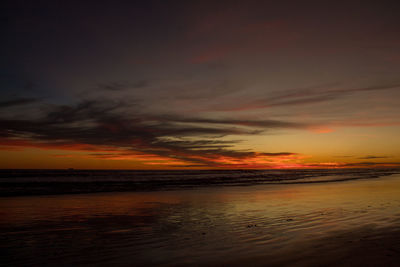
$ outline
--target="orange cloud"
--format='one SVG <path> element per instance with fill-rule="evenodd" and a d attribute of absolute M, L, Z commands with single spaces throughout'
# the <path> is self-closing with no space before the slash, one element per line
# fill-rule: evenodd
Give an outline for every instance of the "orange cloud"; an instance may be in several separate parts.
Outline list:
<path fill-rule="evenodd" d="M 150 148 L 149 152 L 143 151 L 135 151 L 131 149 L 118 148 L 98 145 L 82 144 L 46 143 L 20 139 L 8 139 L 2 138 L 0 141 L 0 148 L 8 151 L 21 150 L 25 148 L 34 148 L 48 150 L 60 150 L 80 152 L 87 152 L 83 154 L 56 154 L 51 156 L 58 158 L 71 158 L 123 161 L 133 161 L 140 162 L 143 166 L 147 165 L 150 166 L 168 168 L 214 168 L 237 169 L 272 169 L 305 168 L 348 168 L 399 167 L 400 163 L 393 162 L 356 162 L 352 163 L 338 162 L 303 162 L 309 156 L 283 152 L 281 153 L 269 153 L 230 151 L 218 150 L 192 151 L 172 149 L 161 152 L 156 150 L 152 153 Z"/>

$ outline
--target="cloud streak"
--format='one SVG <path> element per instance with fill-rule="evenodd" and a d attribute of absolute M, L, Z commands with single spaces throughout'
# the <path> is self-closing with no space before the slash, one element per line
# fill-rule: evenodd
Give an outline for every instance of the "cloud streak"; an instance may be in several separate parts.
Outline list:
<path fill-rule="evenodd" d="M 235 101 L 235 106 L 226 106 L 220 105 L 214 109 L 218 111 L 240 111 L 287 106 L 293 106 L 315 104 L 326 102 L 342 98 L 351 94 L 373 91 L 377 91 L 395 89 L 400 87 L 400 84 L 390 84 L 386 85 L 380 85 L 365 87 L 342 89 L 307 88 L 304 89 L 292 90 L 282 93 L 276 96 L 272 96 L 261 98 L 251 101 Z"/>
<path fill-rule="evenodd" d="M 252 167 L 267 161 L 271 158 L 280 158 L 284 159 L 296 157 L 295 153 L 288 152 L 272 153 L 260 153 L 235 149 L 234 147 L 241 140 L 227 141 L 221 138 L 226 136 L 257 135 L 273 129 L 295 129 L 308 127 L 309 125 L 275 120 L 248 120 L 216 119 L 184 117 L 175 115 L 166 116 L 164 115 L 144 114 L 140 112 L 134 113 L 128 104 L 102 99 L 104 100 L 86 100 L 74 105 L 54 106 L 46 110 L 45 114 L 34 120 L 0 118 L 0 136 L 2 140 L 0 147 L 36 147 L 48 149 L 80 150 L 85 151 L 98 151 L 89 156 L 98 158 L 119 159 L 141 159 L 150 163 L 156 159 L 163 161 L 169 160 L 176 163 L 214 167 L 244 165 L 248 162 L 254 161 Z"/>
<path fill-rule="evenodd" d="M 372 159 L 382 159 L 391 158 L 388 156 L 379 156 L 369 155 L 367 156 L 358 158 L 361 159 L 369 159 L 367 160 Z"/>
<path fill-rule="evenodd" d="M 7 108 L 11 107 L 24 105 L 31 104 L 37 102 L 37 99 L 31 98 L 17 98 L 13 99 L 5 101 L 1 101 L 0 104 L 0 109 L 3 108 Z"/>
<path fill-rule="evenodd" d="M 11 150 L 27 147 L 47 149 L 57 149 L 75 151 L 83 151 L 91 158 L 115 160 L 136 160 L 149 165 L 213 167 L 246 168 L 271 168 L 275 166 L 283 166 L 293 168 L 307 166 L 311 168 L 318 167 L 347 167 L 346 164 L 334 163 L 302 165 L 300 155 L 291 151 L 284 151 L 276 153 L 265 153 L 237 148 L 242 141 L 255 136 L 273 133 L 278 130 L 308 130 L 324 133 L 334 131 L 328 126 L 353 125 L 363 125 L 362 121 L 357 122 L 325 121 L 321 123 L 310 123 L 285 120 L 263 119 L 250 119 L 215 116 L 207 116 L 201 113 L 196 116 L 180 113 L 166 113 L 143 108 L 150 104 L 143 101 L 133 100 L 129 97 L 120 99 L 108 98 L 88 98 L 77 103 L 65 105 L 46 104 L 36 99 L 18 98 L 0 103 L 5 112 L 9 108 L 14 110 L 29 104 L 36 104 L 35 108 L 42 111 L 38 117 L 28 119 L 24 117 L 7 116 L 4 111 L 0 119 L 0 150 Z M 273 97 L 257 100 L 258 103 L 267 102 L 264 106 L 269 107 L 323 102 L 349 94 L 367 91 L 387 90 L 397 88 L 397 84 L 346 89 L 321 90 L 321 88 L 308 88 L 285 92 Z M 123 83 L 111 83 L 102 85 L 102 91 L 123 91 L 127 89 Z M 367 160 L 384 158 L 385 157 L 369 156 L 358 158 Z M 368 122 L 367 126 L 374 122 Z"/>

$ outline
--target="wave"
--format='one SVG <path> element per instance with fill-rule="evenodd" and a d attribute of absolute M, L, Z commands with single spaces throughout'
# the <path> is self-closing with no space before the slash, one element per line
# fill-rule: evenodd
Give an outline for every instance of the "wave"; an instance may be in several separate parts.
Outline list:
<path fill-rule="evenodd" d="M 318 169 L 296 170 L 289 170 L 160 170 L 67 170 L 0 170 L 0 196 L 51 194 L 82 193 L 122 191 L 134 191 L 165 190 L 187 188 L 193 188 L 209 186 L 243 186 L 261 184 L 287 184 L 310 183 L 320 183 L 346 181 L 358 179 L 376 178 L 393 174 L 400 173 L 400 169 Z"/>

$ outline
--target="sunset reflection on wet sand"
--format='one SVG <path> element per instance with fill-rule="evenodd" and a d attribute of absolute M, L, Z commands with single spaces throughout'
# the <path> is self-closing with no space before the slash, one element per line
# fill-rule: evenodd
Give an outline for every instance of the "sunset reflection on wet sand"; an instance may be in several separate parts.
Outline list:
<path fill-rule="evenodd" d="M 150 192 L 135 192 L 23 197 L 9 197 L 1 199 L 1 247 L 7 256 L 3 262 L 8 265 L 49 265 L 62 263 L 68 265 L 112 265 L 179 265 L 194 264 L 203 265 L 240 264 L 251 263 L 257 265 L 286 265 L 331 264 L 394 263 L 393 259 L 399 259 L 398 226 L 400 222 L 400 175 L 381 178 L 317 184 L 263 185 L 236 187 L 222 187 Z M 359 256 L 361 250 L 373 251 L 365 255 Z"/>

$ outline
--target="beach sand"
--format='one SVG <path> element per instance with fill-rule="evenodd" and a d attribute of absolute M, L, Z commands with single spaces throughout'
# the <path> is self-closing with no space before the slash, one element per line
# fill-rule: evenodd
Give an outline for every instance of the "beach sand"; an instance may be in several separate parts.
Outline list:
<path fill-rule="evenodd" d="M 296 242 L 279 252 L 255 257 L 236 259 L 232 261 L 227 261 L 219 265 L 232 266 L 242 266 L 250 263 L 254 266 L 357 266 L 399 266 L 400 260 L 400 232 L 399 228 L 394 226 L 380 229 L 368 225 L 346 231 L 339 231 L 334 234 L 325 236 L 315 240 L 304 240 Z"/>
<path fill-rule="evenodd" d="M 204 266 L 230 266 L 234 265 L 271 266 L 399 266 L 400 259 L 400 175 L 386 177 L 333 183 L 224 187 L 148 192 L 127 192 L 48 196 L 4 197 L 0 199 L 0 248 L 3 252 L 2 266 L 49 265 L 146 266 L 150 265 L 169 266 L 197 265 Z"/>

